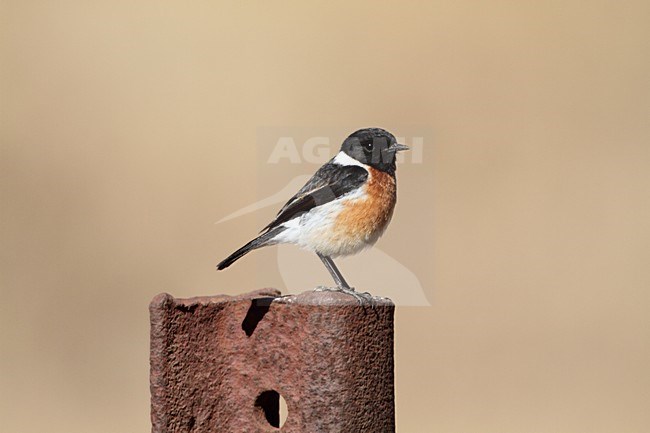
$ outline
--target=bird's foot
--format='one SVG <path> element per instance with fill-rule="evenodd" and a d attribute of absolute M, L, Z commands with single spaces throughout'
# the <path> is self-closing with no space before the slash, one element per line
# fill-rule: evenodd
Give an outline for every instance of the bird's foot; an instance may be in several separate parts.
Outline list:
<path fill-rule="evenodd" d="M 369 304 L 374 306 L 374 298 L 370 293 L 366 292 L 358 292 L 354 290 L 354 288 L 347 286 L 328 287 L 322 286 L 318 286 L 314 291 L 337 292 L 343 293 L 354 297 L 358 301 L 360 305 Z"/>

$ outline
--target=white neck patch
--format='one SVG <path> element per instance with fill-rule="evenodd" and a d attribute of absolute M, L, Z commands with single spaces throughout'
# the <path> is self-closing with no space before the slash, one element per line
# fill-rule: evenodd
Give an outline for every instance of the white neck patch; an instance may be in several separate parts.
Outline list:
<path fill-rule="evenodd" d="M 339 165 L 348 166 L 354 165 L 362 167 L 366 169 L 369 168 L 364 164 L 351 157 L 341 150 L 335 157 L 333 160 L 334 163 Z"/>

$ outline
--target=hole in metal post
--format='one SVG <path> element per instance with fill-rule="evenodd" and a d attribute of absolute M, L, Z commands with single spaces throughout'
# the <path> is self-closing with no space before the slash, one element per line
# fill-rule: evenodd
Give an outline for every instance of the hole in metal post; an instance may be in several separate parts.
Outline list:
<path fill-rule="evenodd" d="M 271 302 L 275 299 L 271 297 L 261 298 L 253 299 L 246 315 L 242 323 L 242 328 L 248 337 L 251 336 L 259 323 L 270 309 Z"/>
<path fill-rule="evenodd" d="M 288 412 L 285 399 L 275 390 L 270 390 L 262 392 L 256 399 L 255 406 L 263 411 L 266 421 L 273 427 L 279 428 L 283 426 L 288 416 Z"/>
<path fill-rule="evenodd" d="M 279 410 L 280 422 L 280 427 L 282 427 L 285 423 L 287 419 L 288 415 L 288 407 L 286 401 L 282 395 L 280 395 L 280 406 Z"/>

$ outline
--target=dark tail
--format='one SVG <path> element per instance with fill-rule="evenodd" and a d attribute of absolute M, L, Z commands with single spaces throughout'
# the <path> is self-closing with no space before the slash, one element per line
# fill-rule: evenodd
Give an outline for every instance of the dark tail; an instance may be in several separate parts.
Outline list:
<path fill-rule="evenodd" d="M 283 227 L 277 227 L 265 233 L 264 233 L 237 250 L 217 265 L 217 270 L 223 270 L 252 250 L 265 246 L 275 244 L 273 237 L 286 229 Z"/>

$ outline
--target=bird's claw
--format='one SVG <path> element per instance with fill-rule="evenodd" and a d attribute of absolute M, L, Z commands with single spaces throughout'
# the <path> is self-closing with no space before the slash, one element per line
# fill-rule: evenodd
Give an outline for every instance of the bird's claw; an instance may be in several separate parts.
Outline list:
<path fill-rule="evenodd" d="M 329 292 L 338 292 L 343 293 L 349 295 L 353 297 L 358 301 L 360 305 L 369 304 L 374 307 L 374 297 L 370 293 L 366 292 L 359 292 L 355 291 L 353 287 L 341 287 L 343 286 L 332 287 L 318 286 L 314 291 Z"/>

